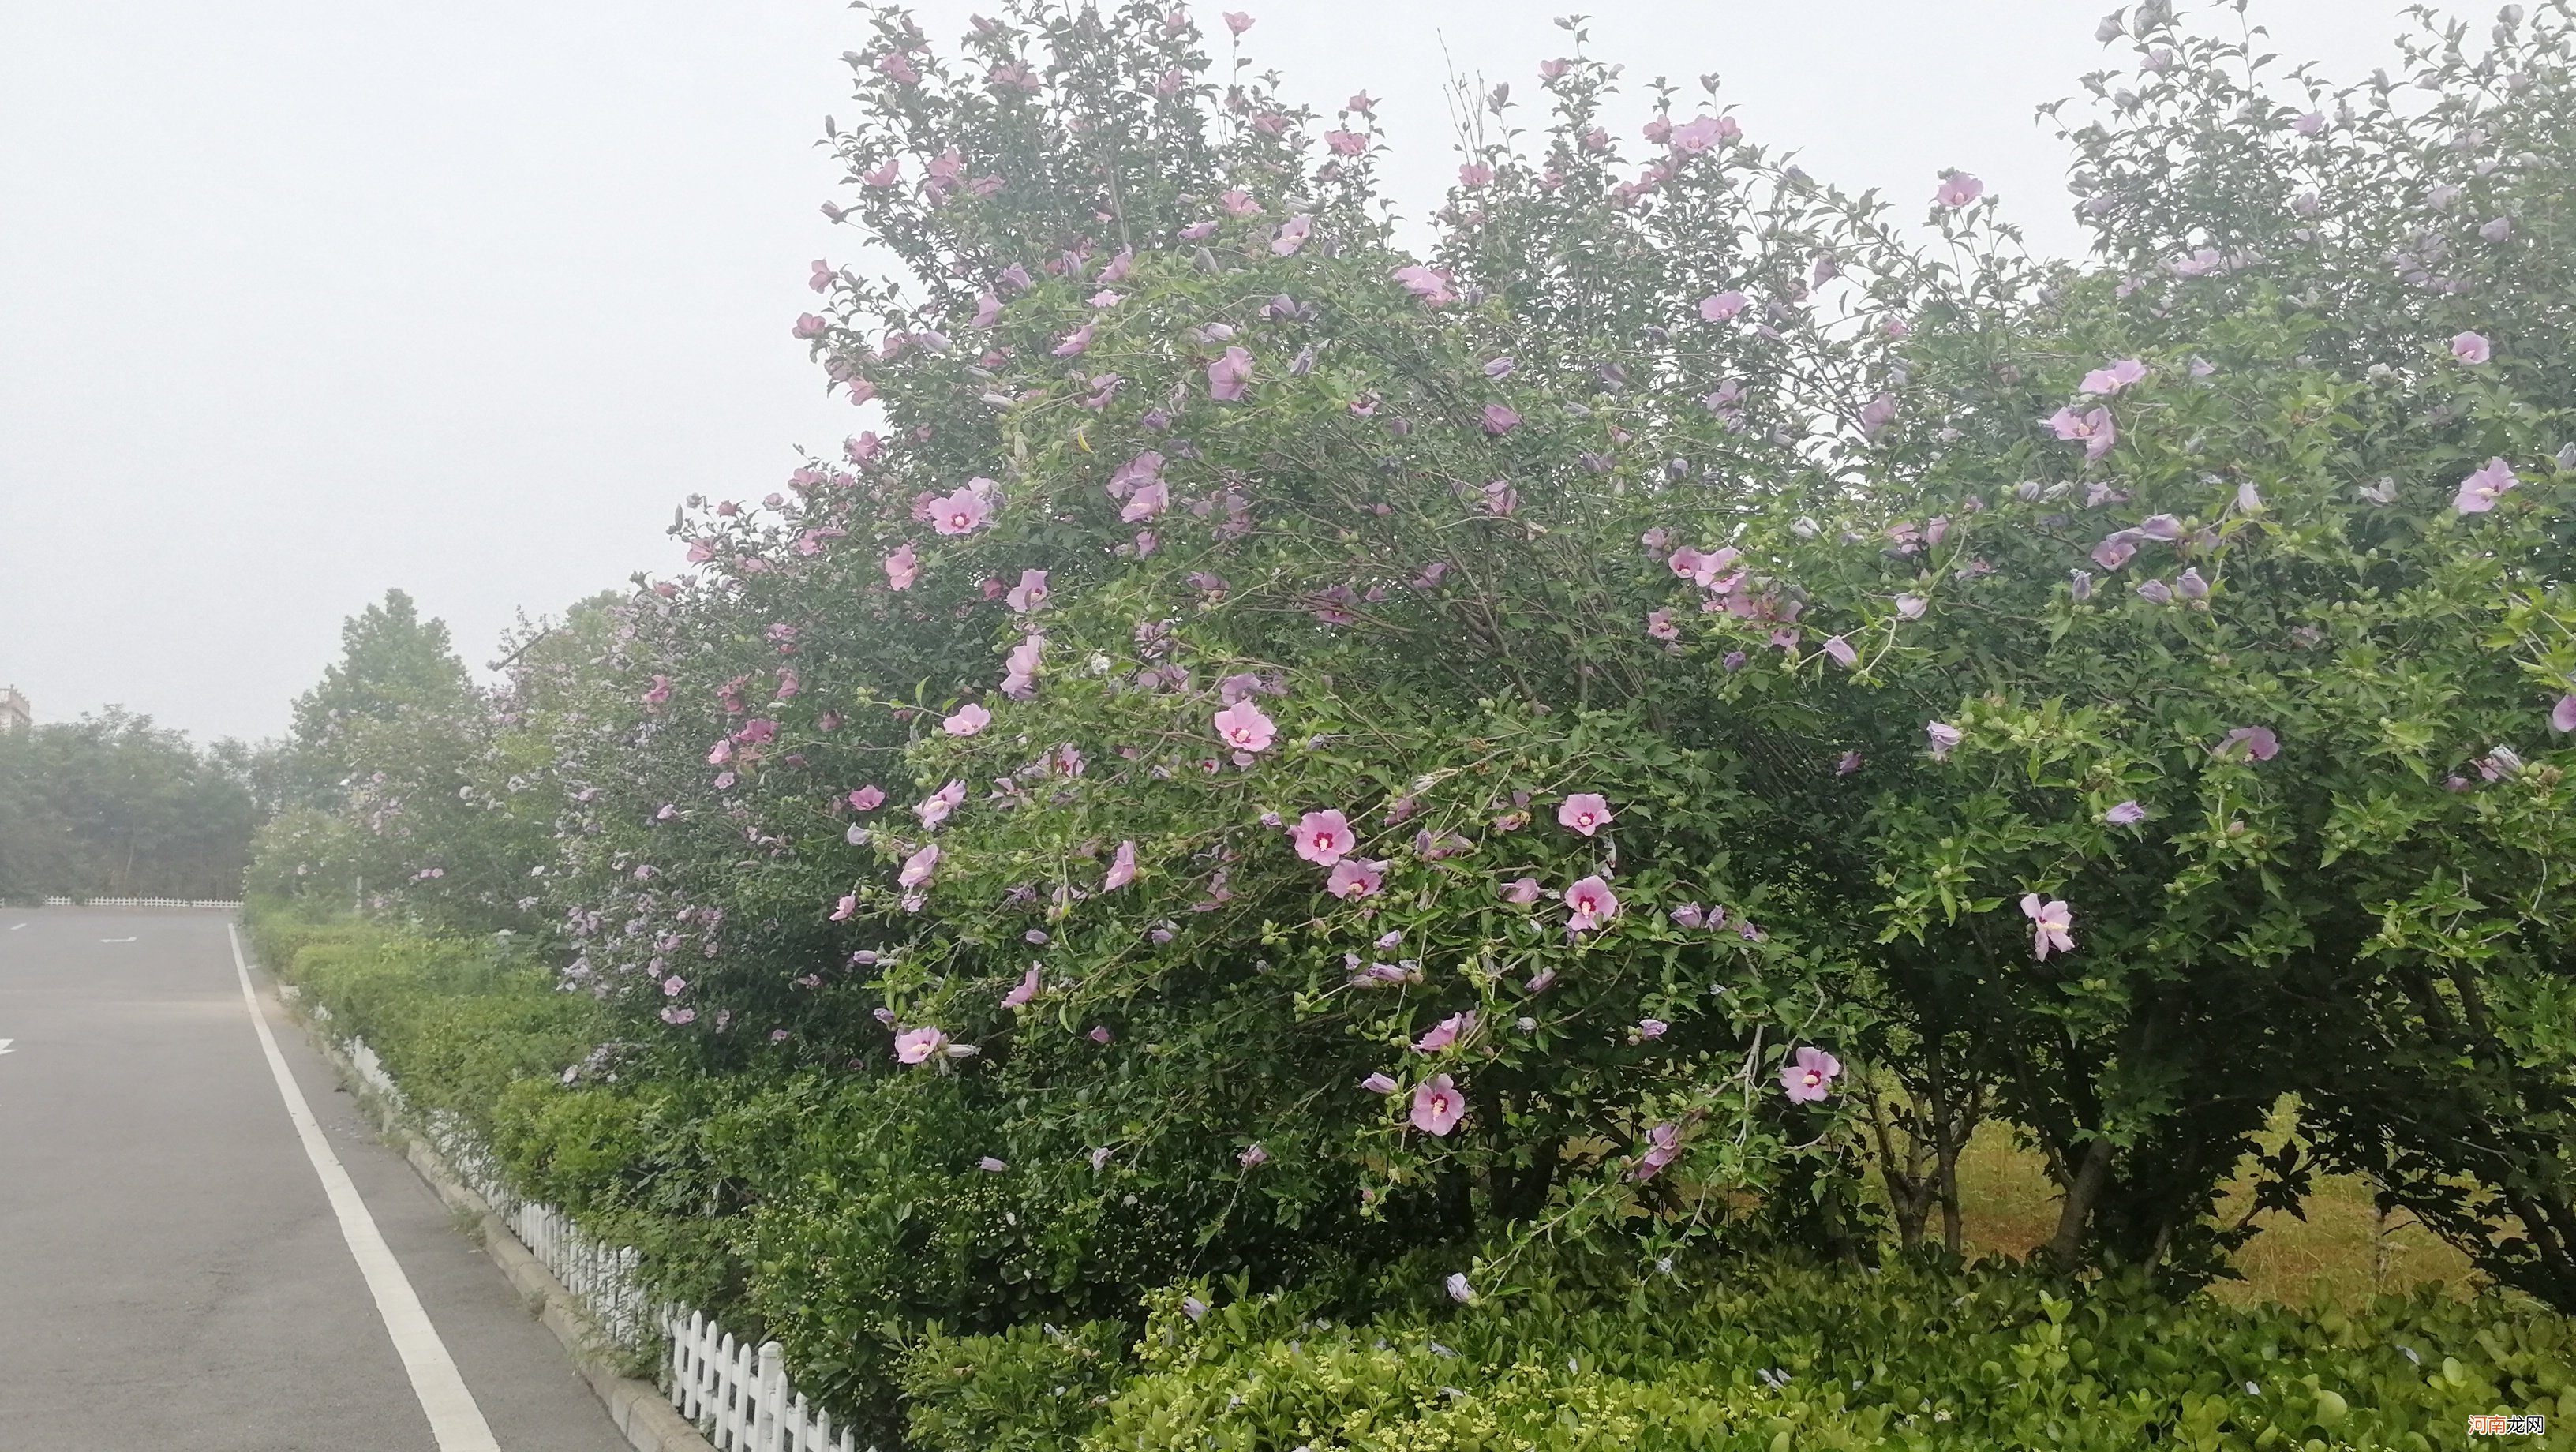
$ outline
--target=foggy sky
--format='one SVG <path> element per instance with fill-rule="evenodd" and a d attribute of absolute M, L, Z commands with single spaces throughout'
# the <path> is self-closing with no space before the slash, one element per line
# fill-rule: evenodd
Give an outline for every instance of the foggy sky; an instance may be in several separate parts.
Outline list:
<path fill-rule="evenodd" d="M 825 112 L 852 112 L 842 51 L 863 45 L 864 22 L 828 0 L 250 0 L 223 6 L 172 0 L 26 1 L 0 14 L 0 677 L 28 692 L 41 722 L 120 702 L 199 736 L 268 737 L 335 652 L 341 619 L 397 585 L 451 624 L 468 663 L 482 665 L 517 609 L 539 614 L 681 559 L 663 531 L 684 494 L 755 498 L 781 485 L 800 442 L 828 453 L 856 422 L 789 335 L 811 258 L 850 259 L 858 236 L 820 217 L 837 169 L 814 145 Z M 2073 253 L 2061 148 L 2031 112 L 2107 61 L 2090 36 L 2107 0 L 1597 0 L 1591 53 L 1630 66 L 1620 132 L 1633 159 L 1647 77 L 1717 71 L 1752 140 L 1803 149 L 1811 173 L 1853 189 L 1880 186 L 1913 218 L 1945 166 L 1975 171 L 2044 252 Z M 1233 0 L 1258 18 L 1245 48 L 1327 116 L 1353 90 L 1372 91 L 1397 152 L 1383 174 L 1408 215 L 1427 213 L 1457 166 L 1441 86 L 1451 67 L 1535 94 L 1537 60 L 1570 51 L 1550 0 Z M 2355 80 L 2389 59 L 2399 0 L 2255 0 L 2279 50 Z M 952 41 L 974 5 L 946 0 L 917 8 L 934 41 Z M 1222 51 L 1222 6 L 1195 7 Z"/>

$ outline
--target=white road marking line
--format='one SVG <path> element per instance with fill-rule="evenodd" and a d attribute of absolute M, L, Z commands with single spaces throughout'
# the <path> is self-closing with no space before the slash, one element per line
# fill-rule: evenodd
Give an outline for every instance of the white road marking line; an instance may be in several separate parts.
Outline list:
<path fill-rule="evenodd" d="M 0 1038 L 0 1056 L 13 1052 L 12 1047 L 15 1039 Z"/>
<path fill-rule="evenodd" d="M 262 1013 L 234 926 L 226 925 L 242 993 L 269 1066 L 304 1149 L 317 1174 L 427 1418 L 439 1452 L 499 1452 L 498 1445 L 470 1391 L 346 1171 L 327 1142 Z"/>
<path fill-rule="evenodd" d="M 138 938 L 129 936 L 124 938 L 103 938 L 99 940 L 101 943 L 116 944 L 136 942 Z"/>
<path fill-rule="evenodd" d="M 23 921 L 12 925 L 9 931 L 16 931 L 24 928 L 29 925 Z"/>

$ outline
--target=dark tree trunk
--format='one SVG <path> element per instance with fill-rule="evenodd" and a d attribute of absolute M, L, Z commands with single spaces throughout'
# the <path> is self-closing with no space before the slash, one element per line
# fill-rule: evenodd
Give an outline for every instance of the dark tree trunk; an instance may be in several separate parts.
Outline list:
<path fill-rule="evenodd" d="M 1936 1043 L 1923 1049 L 1919 1081 L 1898 1070 L 1896 1078 L 1906 1097 L 1892 1104 L 1882 1099 L 1872 1079 L 1861 1080 L 1888 1196 L 1903 1247 L 1910 1249 L 1920 1244 L 1933 1207 L 1942 1211 L 1944 1247 L 1953 1255 L 1962 1253 L 1964 1238 L 1957 1174 L 1958 1157 L 1983 1115 L 1984 1090 L 1979 1084 L 1960 1085 L 1945 1072 L 1944 1056 Z"/>
<path fill-rule="evenodd" d="M 1935 1189 L 1926 1175 L 1920 1121 L 1901 1108 L 1891 1109 L 1880 1096 L 1872 1075 L 1863 1074 L 1860 1081 L 1875 1140 L 1881 1172 L 1903 1248 L 1910 1250 L 1920 1244 Z M 1904 1129 L 1906 1142 L 1901 1152 L 1895 1142 L 1897 1128 Z"/>
<path fill-rule="evenodd" d="M 2061 1270 L 2072 1270 L 2078 1263 L 2084 1232 L 2093 1207 L 2109 1179 L 2114 1148 L 2106 1137 L 2093 1138 L 2066 1184 L 2059 1222 L 2046 1250 L 2051 1259 Z"/>
<path fill-rule="evenodd" d="M 1963 1253 L 1963 1219 L 1957 1177 L 1957 1161 L 1967 1139 L 1972 1135 L 1981 1116 L 1982 1089 L 1971 1088 L 1960 1097 L 1957 1118 L 1953 1118 L 1947 1088 L 1938 1071 L 1937 1057 L 1934 1063 L 1932 1085 L 1936 1110 L 1933 1126 L 1938 1200 L 1942 1211 L 1944 1247 L 1953 1257 Z"/>

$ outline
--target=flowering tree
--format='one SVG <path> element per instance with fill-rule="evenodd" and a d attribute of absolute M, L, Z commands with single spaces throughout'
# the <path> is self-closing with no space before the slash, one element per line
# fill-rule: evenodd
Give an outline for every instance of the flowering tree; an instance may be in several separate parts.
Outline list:
<path fill-rule="evenodd" d="M 865 70 L 871 117 L 845 136 L 860 219 L 930 273 L 914 304 L 820 269 L 836 315 L 806 324 L 833 375 L 888 422 L 756 513 L 718 504 L 692 529 L 707 573 L 639 610 L 631 680 L 647 721 L 599 757 L 603 808 L 575 850 L 615 899 L 579 909 L 592 946 L 575 972 L 696 1035 L 784 1041 L 911 1075 L 959 1075 L 1006 1118 L 952 1149 L 961 1172 L 989 1157 L 1060 1201 L 1144 1192 L 1222 1243 L 1359 1215 L 1447 1227 L 1526 1224 L 1565 1234 L 1638 1216 L 1674 1235 L 1734 1217 L 1718 1189 L 1771 1184 L 1781 1155 L 1822 1128 L 1777 1082 L 1792 1050 L 1839 1027 L 1834 960 L 1774 924 L 1799 914 L 1778 812 L 1743 789 L 1702 671 L 1642 631 L 1674 578 L 1668 530 L 1720 532 L 1740 501 L 1718 485 L 1778 445 L 1738 443 L 1716 358 L 1631 406 L 1621 369 L 1390 249 L 1366 215 L 1367 98 L 1320 141 L 1256 87 L 1207 88 L 1190 23 L 1137 7 L 1105 20 L 992 26 L 970 41 L 988 72 L 956 82 L 891 18 Z M 1061 217 L 1013 201 L 1018 177 L 1087 177 L 1099 205 Z M 1692 295 L 1775 263 L 1730 247 L 1672 285 Z M 1128 137 L 1116 119 L 1163 109 L 1190 117 L 1187 143 Z M 1070 70 L 1127 77 L 1134 94 L 1023 86 Z M 1717 194 L 1739 165 L 1702 140 L 1694 186 Z M 1607 74 L 1588 61 L 1559 68 L 1569 96 L 1601 93 Z M 1795 603 L 1749 588 L 1746 619 L 1795 618 Z"/>
<path fill-rule="evenodd" d="M 2162 350 L 2196 372 L 2209 344 L 2257 339 L 2272 358 L 2271 405 L 2232 451 L 2144 397 L 2145 423 L 2182 445 L 2160 471 L 2220 470 L 2217 490 L 2164 496 L 2168 510 L 2199 504 L 2199 526 L 2251 542 L 2249 578 L 2231 561 L 2175 577 L 2174 645 L 2198 655 L 2250 732 L 2209 759 L 2214 771 L 2249 769 L 2259 789 L 2205 799 L 2172 839 L 2203 860 L 2175 877 L 2187 901 L 2234 891 L 2245 903 L 2205 929 L 2275 1014 L 2260 1037 L 2308 1103 L 2329 1160 L 2377 1175 L 2386 1194 L 2462 1244 L 2492 1273 L 2566 1305 L 2576 1302 L 2576 1214 L 2571 1214 L 2567 924 L 2549 880 L 2564 855 L 2565 732 L 2576 727 L 2562 487 L 2575 465 L 2565 310 L 2534 301 L 2563 294 L 2567 277 L 2571 15 L 2565 5 L 2503 7 L 2490 31 L 2431 18 L 2405 44 L 2405 74 L 2338 91 L 2302 69 L 2270 84 L 2246 45 L 2187 36 L 2152 5 L 2133 17 L 2129 88 L 2096 77 L 2111 118 L 2071 132 L 2083 162 L 2077 177 L 2125 328 L 2108 351 Z M 2220 371 L 2203 388 L 2221 397 L 2248 391 Z"/>
<path fill-rule="evenodd" d="M 2566 1303 L 2570 1270 L 2565 970 L 2550 864 L 2562 854 L 2559 745 L 2571 683 L 2558 482 L 2573 467 L 2558 338 L 2519 307 L 2564 267 L 2566 16 L 2526 29 L 2510 11 L 2483 55 L 2455 27 L 2416 49 L 2415 103 L 2386 83 L 2331 99 L 2303 75 L 2269 99 L 2244 44 L 2187 36 L 2152 5 L 2105 34 L 2136 49 L 2133 90 L 2094 77 L 2111 115 L 2077 130 L 2084 202 L 2110 269 L 2057 272 L 2032 291 L 1925 299 L 1875 461 L 1762 543 L 1819 600 L 1884 602 L 1856 613 L 1810 611 L 1866 691 L 1798 697 L 1835 710 L 1836 774 L 1861 790 L 1816 803 L 1813 855 L 1838 877 L 1837 897 L 1884 924 L 1876 965 L 1897 992 L 1912 1077 L 1948 1116 L 1985 1081 L 2048 1153 L 2067 1194 L 2055 1245 L 2207 1273 L 2251 1228 L 2207 1219 L 2279 1093 L 2300 1092 L 2323 1160 L 2363 1171 L 2500 1276 Z M 2260 1206 L 2295 1205 L 2310 1163 L 2293 1151 L 2272 1161 Z"/>
<path fill-rule="evenodd" d="M 1921 231 L 1782 164 L 1707 96 L 1655 83 L 1636 152 L 1613 69 L 1577 53 L 1539 68 L 1540 125 L 1489 92 L 1427 259 L 1398 251 L 1374 209 L 1370 99 L 1321 119 L 1211 55 L 1185 12 L 1011 8 L 944 57 L 901 14 L 874 11 L 835 214 L 892 252 L 902 286 L 818 262 L 803 337 L 863 428 L 757 505 L 696 500 L 678 524 L 696 570 L 642 590 L 553 672 L 517 728 L 544 742 L 561 831 L 538 869 L 574 953 L 568 980 L 621 1005 L 679 1061 L 812 1076 L 834 1169 L 763 1191 L 752 1232 L 766 1306 L 805 1356 L 849 1355 L 824 1282 L 886 1259 L 941 1268 L 883 1293 L 923 1314 L 1024 1320 L 1192 1272 L 1302 1275 L 1330 1256 L 1551 1235 L 1658 1245 L 1759 1220 L 1825 1247 L 1851 1247 L 1849 1083 L 1897 1095 L 1931 1153 L 1890 1180 L 1916 1234 L 1978 1114 L 2003 1114 L 2043 1147 L 2067 1193 L 2054 1251 L 2208 1276 L 2249 1229 L 2211 1213 L 2281 1093 L 2301 1095 L 2305 1138 L 2271 1162 L 2262 1205 L 2295 1204 L 2312 1160 L 2362 1170 L 2506 1279 L 2576 1304 L 2566 1115 L 2571 1062 L 2555 868 L 2576 677 L 2563 557 L 2568 163 L 2568 20 L 2434 33 L 2410 82 L 2335 94 L 2143 7 L 2104 27 L 2136 71 L 2091 78 L 2102 116 L 2070 128 L 2095 265 L 2035 263 L 1968 173 L 1933 178 Z"/>

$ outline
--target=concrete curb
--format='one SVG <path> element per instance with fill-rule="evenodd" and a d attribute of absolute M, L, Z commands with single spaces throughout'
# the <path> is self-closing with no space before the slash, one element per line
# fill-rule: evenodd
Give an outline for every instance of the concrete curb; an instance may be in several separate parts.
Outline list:
<path fill-rule="evenodd" d="M 432 1147 L 391 1119 L 390 1111 L 378 1105 L 347 1056 L 290 1006 L 289 1015 L 384 1132 L 400 1136 L 407 1161 L 445 1204 L 477 1224 L 483 1249 L 563 1346 L 568 1357 L 636 1452 L 715 1452 L 712 1446 L 655 1385 L 624 1374 L 605 1351 L 606 1341 L 567 1290 L 520 1241 L 486 1201 L 456 1180 Z"/>

